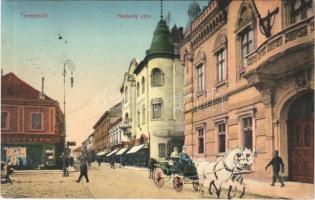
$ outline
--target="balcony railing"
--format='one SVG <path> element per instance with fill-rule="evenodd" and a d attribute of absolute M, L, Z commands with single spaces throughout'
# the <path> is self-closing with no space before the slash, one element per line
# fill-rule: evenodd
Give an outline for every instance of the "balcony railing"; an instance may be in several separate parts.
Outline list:
<path fill-rule="evenodd" d="M 276 34 L 269 38 L 254 51 L 246 56 L 247 62 L 246 71 L 254 68 L 266 61 L 271 57 L 277 54 L 282 51 L 298 45 L 304 43 L 313 42 L 314 38 L 314 16 L 307 19 L 303 20 L 288 27 L 284 29 L 280 32 Z"/>

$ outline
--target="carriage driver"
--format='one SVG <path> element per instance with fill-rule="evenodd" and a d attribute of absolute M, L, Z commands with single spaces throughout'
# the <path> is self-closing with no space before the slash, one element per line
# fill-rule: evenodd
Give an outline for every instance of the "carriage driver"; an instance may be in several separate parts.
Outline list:
<path fill-rule="evenodd" d="M 179 159 L 181 163 L 182 162 L 184 164 L 188 165 L 192 165 L 192 160 L 186 152 L 187 147 L 185 145 L 182 147 L 182 151 L 179 155 Z"/>

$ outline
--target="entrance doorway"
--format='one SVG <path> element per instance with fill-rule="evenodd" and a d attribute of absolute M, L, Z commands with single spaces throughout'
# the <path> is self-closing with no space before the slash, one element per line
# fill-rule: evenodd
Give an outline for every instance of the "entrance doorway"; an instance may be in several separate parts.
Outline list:
<path fill-rule="evenodd" d="M 314 179 L 314 171 L 313 173 L 314 165 L 314 98 L 313 93 L 308 93 L 296 99 L 291 105 L 288 115 L 287 128 L 288 126 L 288 150 L 289 172 L 289 180 L 294 181 L 309 183 L 313 183 Z"/>

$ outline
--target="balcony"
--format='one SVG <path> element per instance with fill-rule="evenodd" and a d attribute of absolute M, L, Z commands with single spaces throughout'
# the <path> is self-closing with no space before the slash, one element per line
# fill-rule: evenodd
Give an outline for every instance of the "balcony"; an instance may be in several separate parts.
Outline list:
<path fill-rule="evenodd" d="M 284 29 L 280 32 L 270 37 L 253 52 L 246 56 L 247 64 L 244 76 L 250 83 L 256 84 L 257 82 L 262 83 L 261 85 L 269 84 L 274 80 L 288 76 L 302 70 L 306 67 L 313 66 L 314 57 L 313 53 L 314 45 L 313 43 L 314 39 L 314 16 L 313 16 L 292 25 Z"/>

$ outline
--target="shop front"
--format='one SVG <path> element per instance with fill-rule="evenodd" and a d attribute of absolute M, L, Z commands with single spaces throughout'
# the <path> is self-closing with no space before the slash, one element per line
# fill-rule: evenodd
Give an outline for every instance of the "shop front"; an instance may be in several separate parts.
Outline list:
<path fill-rule="evenodd" d="M 145 144 L 141 144 L 141 145 L 134 146 L 126 153 L 127 157 L 127 164 L 132 166 L 145 167 L 146 167 L 149 159 L 149 150 Z"/>
<path fill-rule="evenodd" d="M 14 169 L 53 169 L 61 167 L 61 162 L 59 158 L 62 149 L 60 145 L 54 144 L 12 144 L 8 145 L 1 145 L 1 160 L 6 163 L 11 163 Z"/>

